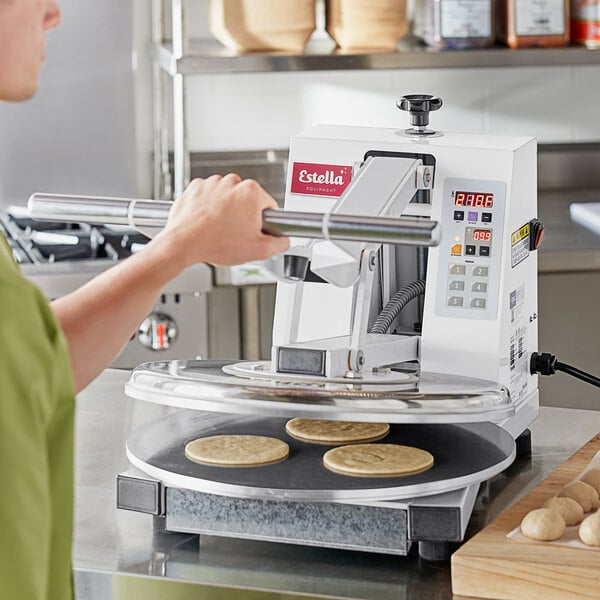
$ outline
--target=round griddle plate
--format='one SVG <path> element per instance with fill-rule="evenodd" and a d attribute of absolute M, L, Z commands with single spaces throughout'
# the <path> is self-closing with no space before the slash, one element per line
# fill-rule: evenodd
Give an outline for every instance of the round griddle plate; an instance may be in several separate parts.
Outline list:
<path fill-rule="evenodd" d="M 434 466 L 426 472 L 403 477 L 381 478 L 349 477 L 330 472 L 322 465 L 322 456 L 331 446 L 300 442 L 285 433 L 287 419 L 229 416 L 182 410 L 147 424 L 134 431 L 127 443 L 127 456 L 134 466 L 169 485 L 226 496 L 303 501 L 373 501 L 409 498 L 455 490 L 486 480 L 508 467 L 515 458 L 515 444 L 512 436 L 500 427 L 491 423 L 452 425 L 392 425 L 388 436 L 376 443 L 395 443 L 417 447 L 429 451 L 434 457 Z M 290 448 L 289 458 L 276 464 L 245 468 L 208 466 L 189 461 L 184 454 L 185 445 L 196 438 L 224 434 L 244 434 L 270 436 L 286 441 Z"/>
<path fill-rule="evenodd" d="M 239 377 L 224 373 L 222 368 L 236 365 L 235 361 L 166 361 L 142 364 L 134 370 L 125 388 L 126 393 L 133 398 L 164 405 L 196 410 L 235 414 L 261 415 L 272 417 L 300 417 L 359 421 L 399 423 L 437 423 L 498 422 L 514 415 L 514 407 L 505 388 L 484 380 L 432 373 L 421 372 L 419 376 L 393 377 L 393 383 L 377 383 L 352 380 L 340 382 L 314 378 L 309 381 L 292 381 L 288 379 Z"/>

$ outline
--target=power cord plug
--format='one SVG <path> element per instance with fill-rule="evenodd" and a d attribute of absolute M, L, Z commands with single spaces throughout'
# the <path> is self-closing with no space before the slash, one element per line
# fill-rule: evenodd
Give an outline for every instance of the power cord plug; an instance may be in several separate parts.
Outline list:
<path fill-rule="evenodd" d="M 560 362 L 555 355 L 548 353 L 539 353 L 535 352 L 531 354 L 530 367 L 530 371 L 532 375 L 538 374 L 545 375 L 553 375 L 557 371 L 561 371 L 592 385 L 600 388 L 600 378 L 568 364 Z"/>
<path fill-rule="evenodd" d="M 551 375 L 555 374 L 556 370 L 557 357 L 555 355 L 548 353 L 539 353 L 535 352 L 531 354 L 530 369 L 531 374 Z"/>

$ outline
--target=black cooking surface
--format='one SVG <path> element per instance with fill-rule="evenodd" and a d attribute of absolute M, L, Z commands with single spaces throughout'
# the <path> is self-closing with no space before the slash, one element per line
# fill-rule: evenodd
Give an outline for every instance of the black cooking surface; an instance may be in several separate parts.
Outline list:
<path fill-rule="evenodd" d="M 441 481 L 460 481 L 463 486 L 476 479 L 475 474 L 485 472 L 508 460 L 514 449 L 514 442 L 509 434 L 491 422 L 465 425 L 430 424 L 391 424 L 389 434 L 374 444 L 391 443 L 412 446 L 429 451 L 434 457 L 434 466 L 426 472 L 400 477 L 373 478 L 367 477 L 350 477 L 334 473 L 323 467 L 323 454 L 333 446 L 303 442 L 290 437 L 285 430 L 286 418 L 268 418 L 209 414 L 198 411 L 181 410 L 170 414 L 137 429 L 128 439 L 128 450 L 145 464 L 164 472 L 203 482 L 200 486 L 208 492 L 212 484 L 232 486 L 236 489 L 269 490 L 269 495 L 276 490 L 287 490 L 287 495 L 308 490 L 315 492 L 336 490 L 342 493 L 359 490 L 386 490 L 390 488 L 405 488 L 435 486 Z M 289 458 L 278 463 L 250 468 L 204 465 L 189 460 L 185 455 L 185 444 L 197 438 L 231 434 L 264 435 L 284 440 L 290 447 Z"/>

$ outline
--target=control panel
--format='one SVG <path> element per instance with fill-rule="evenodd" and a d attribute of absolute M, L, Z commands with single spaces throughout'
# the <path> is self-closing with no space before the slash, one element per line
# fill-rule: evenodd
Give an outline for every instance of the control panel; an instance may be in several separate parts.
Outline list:
<path fill-rule="evenodd" d="M 495 320 L 498 310 L 503 228 L 506 200 L 506 183 L 499 181 L 485 181 L 456 178 L 447 178 L 444 183 L 442 213 L 442 237 L 439 247 L 439 265 L 436 295 L 436 315 L 472 319 Z"/>

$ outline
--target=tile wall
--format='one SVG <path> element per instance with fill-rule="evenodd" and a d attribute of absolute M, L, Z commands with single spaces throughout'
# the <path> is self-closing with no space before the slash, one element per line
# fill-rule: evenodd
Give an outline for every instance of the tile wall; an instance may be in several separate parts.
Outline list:
<path fill-rule="evenodd" d="M 395 99 L 403 94 L 420 92 L 440 95 L 446 101 L 443 109 L 431 117 L 432 126 L 440 129 L 527 135 L 536 136 L 540 142 L 579 142 L 600 141 L 600 66 L 445 69 L 391 71 L 355 71 L 194 76 L 188 79 L 188 115 L 190 148 L 195 151 L 274 148 L 286 148 L 290 135 L 316 123 L 329 123 L 400 127 L 408 119 L 395 108 Z"/>

